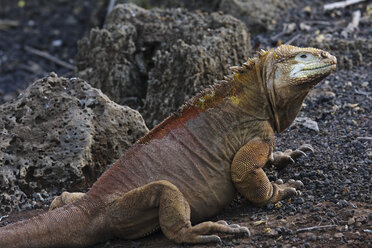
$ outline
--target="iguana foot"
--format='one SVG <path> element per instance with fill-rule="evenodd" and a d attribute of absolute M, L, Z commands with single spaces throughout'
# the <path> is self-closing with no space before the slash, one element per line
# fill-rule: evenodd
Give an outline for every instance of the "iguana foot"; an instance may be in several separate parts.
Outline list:
<path fill-rule="evenodd" d="M 296 180 L 291 179 L 286 183 L 285 183 L 280 179 L 272 183 L 273 187 L 273 194 L 270 200 L 270 202 L 274 203 L 285 198 L 296 195 L 301 195 L 302 193 L 297 190 L 303 187 L 303 183 L 299 180 L 294 181 Z"/>
<path fill-rule="evenodd" d="M 250 236 L 250 232 L 247 227 L 243 227 L 237 224 L 233 224 L 229 225 L 226 221 L 221 220 L 217 222 L 204 222 L 194 226 L 190 227 L 185 227 L 181 229 L 178 237 L 175 241 L 178 243 L 207 243 L 211 242 L 220 243 L 221 241 L 220 236 L 210 233 L 220 233 L 237 234 L 241 234 L 245 235 Z"/>
<path fill-rule="evenodd" d="M 64 192 L 59 196 L 55 197 L 51 204 L 49 209 L 50 211 L 57 208 L 61 207 L 77 200 L 81 198 L 86 194 L 84 193 L 76 192 L 74 193 Z"/>
<path fill-rule="evenodd" d="M 291 165 L 295 163 L 295 160 L 302 156 L 308 157 L 306 156 L 308 155 L 304 152 L 309 152 L 313 153 L 315 151 L 314 150 L 311 145 L 307 144 L 305 144 L 300 146 L 300 147 L 293 151 L 294 150 L 289 149 L 283 152 L 274 152 L 270 162 L 272 164 L 276 167 L 280 169 L 281 169 L 287 166 L 287 165 Z"/>

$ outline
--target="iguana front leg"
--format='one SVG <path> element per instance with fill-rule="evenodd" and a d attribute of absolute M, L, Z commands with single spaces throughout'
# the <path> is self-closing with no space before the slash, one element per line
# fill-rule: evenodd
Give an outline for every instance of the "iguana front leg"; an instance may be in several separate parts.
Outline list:
<path fill-rule="evenodd" d="M 190 208 L 188 202 L 176 186 L 168 181 L 156 181 L 130 191 L 114 201 L 111 206 L 107 211 L 112 227 L 114 233 L 120 238 L 134 239 L 142 237 L 152 232 L 160 227 L 165 236 L 177 243 L 197 243 L 220 242 L 220 238 L 215 233 L 249 234 L 249 230 L 245 227 L 237 225 L 228 225 L 225 221 L 213 222 L 205 222 L 192 226 L 190 220 Z"/>
<path fill-rule="evenodd" d="M 240 149 L 234 157 L 231 168 L 232 181 L 239 192 L 252 202 L 258 205 L 263 205 L 270 202 L 276 202 L 289 196 L 298 194 L 297 190 L 303 185 L 302 182 L 291 180 L 284 184 L 280 181 L 276 182 L 270 182 L 262 168 L 263 168 L 271 156 L 272 148 L 270 144 L 259 138 L 257 138 L 252 140 Z"/>
<path fill-rule="evenodd" d="M 287 165 L 291 165 L 295 163 L 295 160 L 302 156 L 307 156 L 305 152 L 314 152 L 314 150 L 312 146 L 308 144 L 304 144 L 299 147 L 295 150 L 293 151 L 289 149 L 283 152 L 278 151 L 271 154 L 273 155 L 269 158 L 268 164 L 272 164 L 273 165 L 277 168 L 281 169 L 287 166 Z"/>

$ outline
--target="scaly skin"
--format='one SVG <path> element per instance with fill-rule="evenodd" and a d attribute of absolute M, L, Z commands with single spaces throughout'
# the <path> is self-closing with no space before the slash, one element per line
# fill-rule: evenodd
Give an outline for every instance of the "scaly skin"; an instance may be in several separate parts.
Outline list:
<path fill-rule="evenodd" d="M 312 88 L 336 68 L 336 58 L 326 52 L 312 48 L 301 48 L 284 45 L 266 52 L 260 52 L 258 57 L 251 59 L 242 66 L 231 68 L 235 73 L 232 79 L 204 91 L 192 99 L 177 112 L 166 119 L 129 149 L 93 186 L 87 194 L 77 193 L 64 193 L 52 202 L 50 212 L 26 221 L 9 225 L 0 229 L 0 247 L 84 247 L 115 237 L 130 239 L 140 238 L 160 228 L 167 237 L 177 243 L 195 243 L 220 242 L 217 232 L 249 234 L 248 228 L 237 225 L 228 225 L 225 221 L 213 222 L 201 222 L 217 213 L 231 202 L 237 190 L 248 199 L 258 205 L 274 202 L 298 193 L 297 189 L 303 185 L 300 181 L 291 180 L 284 184 L 281 180 L 270 182 L 262 169 L 266 165 L 271 164 L 280 168 L 312 149 L 310 145 L 305 145 L 294 151 L 278 152 L 273 153 L 274 139 L 274 132 L 280 133 L 289 126 L 299 112 L 303 100 Z M 191 222 L 201 223 L 193 226 Z"/>

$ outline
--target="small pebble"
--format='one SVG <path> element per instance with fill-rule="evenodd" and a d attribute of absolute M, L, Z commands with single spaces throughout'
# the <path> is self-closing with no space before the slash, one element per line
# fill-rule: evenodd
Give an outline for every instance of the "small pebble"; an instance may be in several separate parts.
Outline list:
<path fill-rule="evenodd" d="M 312 214 L 312 218 L 316 221 L 320 221 L 320 218 L 318 214 L 314 214 L 313 216 Z"/>
<path fill-rule="evenodd" d="M 335 217 L 335 215 L 336 215 L 334 211 L 330 210 L 331 211 L 327 211 L 327 215 L 330 217 Z"/>
<path fill-rule="evenodd" d="M 317 240 L 317 236 L 313 234 L 310 236 L 310 241 L 316 241 Z"/>
<path fill-rule="evenodd" d="M 53 40 L 52 42 L 52 46 L 55 47 L 60 47 L 62 44 L 62 40 L 58 39 L 59 40 Z"/>
<path fill-rule="evenodd" d="M 351 225 L 355 223 L 355 219 L 356 218 L 352 217 L 350 218 L 349 218 L 347 222 L 349 226 L 350 225 Z"/>
<path fill-rule="evenodd" d="M 341 233 L 337 233 L 333 236 L 336 238 L 342 238 L 344 235 Z"/>
<path fill-rule="evenodd" d="M 29 20 L 27 23 L 27 25 L 31 27 L 35 26 L 35 21 L 33 20 Z M 362 83 L 362 85 L 363 85 L 363 84 Z"/>
<path fill-rule="evenodd" d="M 268 203 L 266 206 L 267 209 L 270 210 L 274 209 L 274 204 L 272 203 Z"/>
<path fill-rule="evenodd" d="M 354 210 L 350 210 L 346 212 L 346 216 L 349 217 L 353 217 L 355 212 Z"/>
<path fill-rule="evenodd" d="M 337 205 L 341 207 L 345 207 L 349 206 L 349 203 L 345 200 L 341 200 L 337 202 Z"/>

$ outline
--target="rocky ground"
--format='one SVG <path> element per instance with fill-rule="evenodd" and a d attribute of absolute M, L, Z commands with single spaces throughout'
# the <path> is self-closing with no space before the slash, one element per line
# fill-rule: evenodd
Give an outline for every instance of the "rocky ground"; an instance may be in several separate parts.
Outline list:
<path fill-rule="evenodd" d="M 223 236 L 223 243 L 217 246 L 225 247 L 372 247 L 371 154 L 371 107 L 372 5 L 367 1 L 347 7 L 324 11 L 323 5 L 332 1 L 277 1 L 273 0 L 257 1 L 263 5 L 231 1 L 135 1 L 146 7 L 157 6 L 184 7 L 184 10 L 145 10 L 134 7 L 122 9 L 109 17 L 103 27 L 108 1 L 96 1 L 95 6 L 84 1 L 40 1 L 36 0 L 18 1 L 0 1 L 0 89 L 0 103 L 8 102 L 2 106 L 2 116 L 11 116 L 11 106 L 25 108 L 20 99 L 11 100 L 36 79 L 55 71 L 61 76 L 69 77 L 79 75 L 95 87 L 99 88 L 113 100 L 139 110 L 149 127 L 158 123 L 163 117 L 176 109 L 195 92 L 227 74 L 229 65 L 241 63 L 256 50 L 270 48 L 282 43 L 304 46 L 313 46 L 326 49 L 338 57 L 339 65 L 338 70 L 317 87 L 306 101 L 297 121 L 277 139 L 277 150 L 294 149 L 304 143 L 312 144 L 316 151 L 307 158 L 302 158 L 293 166 L 279 171 L 267 170 L 270 179 L 300 179 L 304 184 L 303 195 L 260 208 L 255 207 L 239 197 L 213 220 L 223 219 L 249 227 L 253 237 L 239 237 Z M 18 203 L 1 200 L 1 204 L 21 204 L 16 208 L 46 207 L 53 195 L 59 193 L 64 187 L 55 186 L 53 194 L 44 191 L 41 198 L 34 193 L 41 190 L 37 178 L 31 177 L 35 186 L 34 190 L 19 188 L 23 194 Z M 94 247 L 176 247 L 160 233 L 134 241 L 114 240 Z M 17 149 L 9 149 L 9 145 L 19 144 L 6 135 L 13 134 L 8 124 L 0 128 L 10 131 L 0 134 L 3 141 L 0 157 L 9 156 L 17 157 Z M 0 225 L 27 218 L 45 210 L 41 209 L 17 213 L 1 212 Z M 19 185 L 19 174 L 2 178 L 0 180 L 1 193 L 14 194 L 9 188 Z M 33 125 L 31 116 L 25 124 L 15 114 L 14 125 Z M 9 160 L 2 159 L 0 163 L 0 170 L 11 167 Z M 86 99 L 72 92 L 67 98 L 73 101 Z M 357 15 L 360 10 L 360 19 L 356 28 L 350 25 Z M 115 96 L 124 85 L 128 91 Z M 34 157 L 36 162 L 46 159 L 43 152 L 40 158 Z M 44 99 L 40 96 L 39 103 L 45 107 Z M 69 64 L 53 60 L 51 56 Z M 181 86 L 182 94 L 175 94 Z M 127 77 L 118 72 L 128 72 Z M 127 46 L 124 53 L 120 46 Z M 43 120 L 35 117 L 35 123 Z M 85 188 L 89 182 L 79 185 Z M 236 19 L 223 14 L 235 15 Z M 43 56 L 36 51 L 44 51 Z M 111 85 L 108 89 L 101 85 Z M 110 146 L 100 146 L 109 150 Z M 96 25 L 99 29 L 91 31 Z M 192 26 L 198 27 L 194 32 Z"/>

